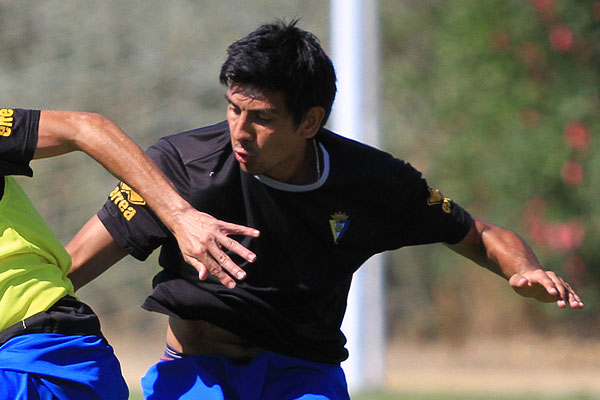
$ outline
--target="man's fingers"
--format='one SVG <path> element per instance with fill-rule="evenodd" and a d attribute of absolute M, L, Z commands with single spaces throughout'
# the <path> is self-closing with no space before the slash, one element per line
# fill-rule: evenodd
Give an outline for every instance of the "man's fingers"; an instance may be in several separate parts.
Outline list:
<path fill-rule="evenodd" d="M 256 254 L 251 251 L 233 239 L 227 236 L 220 237 L 219 243 L 222 247 L 227 249 L 232 252 L 237 254 L 247 261 L 253 263 L 256 259 Z"/>
<path fill-rule="evenodd" d="M 560 278 L 552 271 L 539 270 L 535 272 L 538 282 L 546 289 L 547 293 L 552 296 L 556 296 L 560 300 L 565 300 L 565 289 L 561 278 Z"/>
<path fill-rule="evenodd" d="M 248 262 L 254 262 L 256 259 L 256 254 L 249 250 L 238 242 L 230 237 L 228 235 L 242 235 L 252 237 L 260 237 L 260 231 L 249 227 L 220 221 L 220 227 L 219 232 L 222 234 L 217 237 L 216 238 L 218 246 L 226 249 L 240 256 Z M 232 274 L 237 277 L 237 275 L 244 272 L 227 257 L 223 262 L 219 262 L 222 266 L 226 266 L 228 270 L 237 270 Z M 217 252 L 215 259 L 218 259 L 223 255 L 219 252 Z"/>
<path fill-rule="evenodd" d="M 254 228 L 249 227 L 226 222 L 220 221 L 222 225 L 220 230 L 227 235 L 235 234 L 233 235 L 240 235 L 252 237 L 260 237 L 260 231 Z"/>
<path fill-rule="evenodd" d="M 581 299 L 577 294 L 567 282 L 564 282 L 565 287 L 567 288 L 568 294 L 568 302 L 570 307 L 580 309 L 584 308 L 584 304 Z"/>
<path fill-rule="evenodd" d="M 555 287 L 558 292 L 559 301 L 558 299 L 557 304 L 560 308 L 565 308 L 569 307 L 574 308 L 583 308 L 583 304 L 578 296 L 567 282 L 565 282 L 562 278 L 558 276 L 552 271 L 547 271 L 547 274 L 554 283 Z"/>
<path fill-rule="evenodd" d="M 584 304 L 582 300 L 575 294 L 570 294 L 569 299 L 569 304 L 571 308 L 583 309 L 584 308 Z"/>
<path fill-rule="evenodd" d="M 221 248 L 217 243 L 213 243 L 207 251 L 203 252 L 201 261 L 198 257 L 185 256 L 185 260 L 197 270 L 199 275 L 199 279 L 203 280 L 207 278 L 209 274 L 215 277 L 224 285 L 230 288 L 234 288 L 237 284 L 232 277 L 242 281 L 246 276 L 246 272 L 231 260 L 231 259 Z M 246 250 L 251 255 L 247 258 L 257 258 L 254 254 L 250 252 L 238 243 L 228 238 L 235 243 L 234 247 L 238 246 L 242 249 Z"/>
<path fill-rule="evenodd" d="M 232 278 L 223 268 L 221 264 L 212 257 L 208 255 L 205 265 L 206 263 L 208 273 L 218 279 L 220 283 L 229 288 L 233 288 L 236 286 L 236 282 Z M 203 278 L 199 273 L 199 277 L 201 280 L 206 279 L 207 275 Z M 222 261 L 225 263 L 227 261 Z"/>
<path fill-rule="evenodd" d="M 241 235 L 251 237 L 257 237 L 261 235 L 257 229 L 218 220 L 207 214 L 201 214 L 202 218 L 200 235 L 193 235 L 188 239 L 185 235 L 179 244 L 186 262 L 194 267 L 198 272 L 199 279 L 203 280 L 207 278 L 209 274 L 215 277 L 225 286 L 232 288 L 236 286 L 235 279 L 240 280 L 246 278 L 246 272 L 235 263 L 225 251 L 230 251 L 238 255 L 248 262 L 254 262 L 257 257 L 254 253 L 233 239 L 228 235 Z"/>
<path fill-rule="evenodd" d="M 526 297 L 532 297 L 544 302 L 556 302 L 557 306 L 561 308 L 571 307 L 572 308 L 583 308 L 583 303 L 579 297 L 567 282 L 566 282 L 553 271 L 545 271 L 540 269 L 529 273 L 513 275 L 509 281 L 514 290 L 518 293 Z"/>
<path fill-rule="evenodd" d="M 215 260 L 217 261 L 218 265 L 224 269 L 232 276 L 239 280 L 243 280 L 246 276 L 246 272 L 236 264 L 232 261 L 230 257 L 220 249 L 216 249 L 214 255 Z"/>
<path fill-rule="evenodd" d="M 184 255 L 184 258 L 187 263 L 191 265 L 198 271 L 198 275 L 200 280 L 205 280 L 208 276 L 209 272 L 205 265 L 196 258 Z"/>

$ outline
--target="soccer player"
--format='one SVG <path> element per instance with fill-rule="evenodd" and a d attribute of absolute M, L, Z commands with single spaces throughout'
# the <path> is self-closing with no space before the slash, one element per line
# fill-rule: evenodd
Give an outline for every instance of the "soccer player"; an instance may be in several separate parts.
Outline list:
<path fill-rule="evenodd" d="M 207 274 L 204 247 L 200 243 L 208 225 L 217 226 L 224 232 L 215 239 L 247 259 L 251 253 L 227 237 L 227 233 L 255 236 L 257 230 L 223 223 L 199 212 L 179 196 L 165 177 L 140 148 L 117 127 L 101 115 L 64 111 L 46 111 L 0 108 L 0 399 L 128 399 L 128 390 L 112 348 L 102 335 L 98 318 L 89 307 L 75 297 L 73 285 L 67 276 L 71 266 L 70 256 L 45 224 L 25 194 L 11 175 L 32 175 L 30 159 L 49 157 L 77 150 L 87 153 L 120 179 L 128 182 L 131 194 L 134 188 L 140 192 L 164 224 L 163 229 L 171 231 L 190 264 L 195 264 L 201 277 Z M 130 211 L 127 200 L 122 199 L 118 206 Z"/>
<path fill-rule="evenodd" d="M 513 232 L 475 218 L 435 188 L 430 188 L 419 172 L 410 165 L 382 151 L 345 138 L 324 128 L 336 93 L 334 67 L 315 36 L 291 23 L 269 23 L 230 45 L 219 79 L 226 87 L 227 121 L 163 138 L 147 151 L 191 205 L 217 218 L 258 229 L 261 237 L 250 237 L 240 242 L 258 256 L 253 264 L 234 258 L 247 275 L 235 288 L 225 288 L 213 276 L 201 281 L 194 269 L 185 263 L 170 235 L 144 206 L 135 205 L 136 214 L 128 220 L 112 199 L 120 190 L 118 185 L 110 199 L 67 246 L 75 257 L 71 275 L 79 288 L 111 265 L 96 260 L 115 259 L 130 254 L 143 261 L 156 247 L 161 247 L 161 270 L 153 280 L 154 291 L 145 301 L 142 308 L 169 315 L 164 359 L 151 367 L 141 383 L 147 399 L 179 398 L 228 399 L 348 399 L 348 390 L 340 364 L 348 355 L 341 326 L 353 273 L 373 254 L 406 246 L 441 242 L 505 278 L 517 293 L 544 302 L 556 302 L 559 307 L 582 308 L 584 304 L 570 286 L 553 272 L 544 270 L 530 248 Z"/>

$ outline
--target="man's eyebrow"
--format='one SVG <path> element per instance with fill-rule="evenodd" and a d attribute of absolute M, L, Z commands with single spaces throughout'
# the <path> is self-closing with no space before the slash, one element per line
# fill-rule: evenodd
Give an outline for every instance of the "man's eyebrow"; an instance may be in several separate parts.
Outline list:
<path fill-rule="evenodd" d="M 225 93 L 224 96 L 225 100 L 230 104 L 235 106 L 235 105 L 227 93 Z"/>
<path fill-rule="evenodd" d="M 254 113 L 259 113 L 263 112 L 268 113 L 279 114 L 279 111 L 275 108 L 261 108 L 257 109 L 252 109 L 248 111 Z M 227 93 L 224 96 L 226 101 L 233 106 L 237 108 L 241 108 L 236 104 L 234 103 Z"/>

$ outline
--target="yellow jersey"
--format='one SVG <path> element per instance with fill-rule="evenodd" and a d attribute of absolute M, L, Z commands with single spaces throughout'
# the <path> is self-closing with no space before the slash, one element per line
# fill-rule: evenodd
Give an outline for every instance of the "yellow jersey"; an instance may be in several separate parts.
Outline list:
<path fill-rule="evenodd" d="M 37 313 L 45 311 L 58 300 L 66 295 L 74 296 L 74 288 L 67 276 L 71 266 L 71 259 L 61 243 L 47 226 L 27 196 L 11 176 L 0 177 L 5 180 L 4 194 L 0 199 L 0 331 Z"/>

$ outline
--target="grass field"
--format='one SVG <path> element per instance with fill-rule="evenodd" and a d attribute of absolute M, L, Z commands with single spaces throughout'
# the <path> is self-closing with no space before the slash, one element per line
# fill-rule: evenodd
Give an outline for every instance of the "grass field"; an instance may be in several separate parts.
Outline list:
<path fill-rule="evenodd" d="M 353 400 L 592 400 L 592 397 L 582 396 L 552 397 L 538 397 L 529 395 L 515 396 L 507 396 L 499 395 L 495 396 L 485 395 L 482 396 L 449 394 L 446 395 L 442 394 L 408 394 L 378 393 L 380 394 L 375 394 L 353 397 Z"/>
<path fill-rule="evenodd" d="M 529 395 L 515 396 L 505 396 L 501 395 L 493 396 L 488 395 L 478 396 L 473 395 L 441 394 L 405 394 L 383 393 L 374 393 L 372 394 L 357 396 L 353 396 L 351 400 L 592 400 L 594 397 L 572 395 L 574 396 L 558 397 L 538 397 Z M 129 400 L 144 400 L 140 393 L 132 393 Z"/>
<path fill-rule="evenodd" d="M 409 343 L 403 340 L 389 343 L 386 379 L 381 392 L 352 396 L 352 400 L 585 400 L 600 399 L 600 362 L 598 356 L 600 352 L 600 341 L 573 340 L 569 338 L 541 338 L 537 336 L 528 337 L 521 335 L 517 341 L 480 340 L 453 347 L 445 343 Z M 146 336 L 147 342 L 141 343 L 130 337 L 125 343 L 117 341 L 131 392 L 130 400 L 143 400 L 141 394 L 132 392 L 139 389 L 139 379 L 155 361 L 160 351 L 148 351 L 147 348 L 160 349 L 165 339 L 158 333 L 155 338 Z"/>
<path fill-rule="evenodd" d="M 581 396 L 557 397 L 547 398 L 549 397 L 531 397 L 531 395 L 515 396 L 473 396 L 451 395 L 435 394 L 437 395 L 411 395 L 407 394 L 401 395 L 385 394 L 383 395 L 376 395 L 357 398 L 356 400 L 436 400 L 591 400 L 593 397 Z"/>

